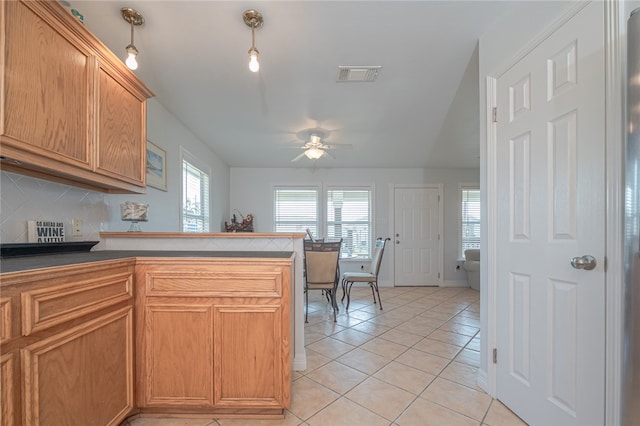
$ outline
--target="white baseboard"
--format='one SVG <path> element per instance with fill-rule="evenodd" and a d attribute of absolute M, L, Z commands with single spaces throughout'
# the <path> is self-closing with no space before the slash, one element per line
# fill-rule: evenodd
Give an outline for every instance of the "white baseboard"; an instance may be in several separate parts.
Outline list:
<path fill-rule="evenodd" d="M 489 391 L 488 380 L 486 371 L 481 369 L 478 369 L 477 374 L 477 384 L 481 389 L 490 394 Z"/>
<path fill-rule="evenodd" d="M 440 286 L 441 287 L 469 287 L 469 286 L 466 280 L 444 280 Z M 377 284 L 379 284 L 379 288 L 391 288 L 395 287 L 395 283 L 388 281 L 381 281 Z M 368 283 L 354 283 L 353 286 L 354 288 L 361 287 L 368 287 Z"/>
<path fill-rule="evenodd" d="M 441 287 L 469 287 L 469 286 L 466 280 L 444 280 L 441 285 Z"/>
<path fill-rule="evenodd" d="M 307 366 L 306 351 L 302 353 L 296 353 L 293 360 L 292 365 L 292 369 L 295 371 L 302 371 L 306 370 Z"/>
<path fill-rule="evenodd" d="M 380 281 L 378 284 L 379 288 L 391 288 L 395 286 L 393 282 L 387 281 Z M 363 283 L 355 282 L 357 283 L 353 283 L 352 287 L 355 288 L 360 288 L 369 287 L 369 283 Z"/>

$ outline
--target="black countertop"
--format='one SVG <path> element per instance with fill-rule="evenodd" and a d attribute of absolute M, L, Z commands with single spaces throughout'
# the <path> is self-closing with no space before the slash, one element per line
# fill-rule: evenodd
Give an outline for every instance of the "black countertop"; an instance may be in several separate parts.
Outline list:
<path fill-rule="evenodd" d="M 109 250 L 87 252 L 67 253 L 17 257 L 0 259 L 0 272 L 5 273 L 23 271 L 85 263 L 130 258 L 176 257 L 181 258 L 251 258 L 274 259 L 286 259 L 292 256 L 294 252 L 278 251 L 162 251 L 138 250 L 126 251 Z"/>

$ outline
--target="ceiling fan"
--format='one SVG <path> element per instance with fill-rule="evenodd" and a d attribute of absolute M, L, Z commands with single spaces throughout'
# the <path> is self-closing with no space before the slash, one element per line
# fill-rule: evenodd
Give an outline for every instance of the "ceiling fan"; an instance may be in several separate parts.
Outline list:
<path fill-rule="evenodd" d="M 312 160 L 316 160 L 325 155 L 329 155 L 331 158 L 336 158 L 326 150 L 339 149 L 351 149 L 351 144 L 336 144 L 328 145 L 323 143 L 322 141 L 326 134 L 320 130 L 314 129 L 308 133 L 308 141 L 299 149 L 304 149 L 304 152 L 300 154 L 291 160 L 293 162 L 297 161 L 305 156 Z"/>

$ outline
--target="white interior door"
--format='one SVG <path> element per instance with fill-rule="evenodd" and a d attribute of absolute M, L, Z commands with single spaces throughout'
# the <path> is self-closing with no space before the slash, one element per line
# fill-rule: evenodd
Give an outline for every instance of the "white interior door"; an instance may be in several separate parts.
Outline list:
<path fill-rule="evenodd" d="M 392 241 L 394 245 L 395 270 L 395 286 L 430 286 L 439 285 L 441 280 L 442 232 L 441 207 L 440 201 L 441 195 L 440 185 L 430 187 L 394 187 L 394 237 Z"/>
<path fill-rule="evenodd" d="M 497 397 L 531 425 L 604 425 L 605 299 L 605 183 L 603 2 L 594 2 L 581 10 L 497 80 L 497 184 L 496 287 Z M 597 262 L 594 269 L 572 267 L 571 260 L 582 263 L 584 255 L 592 255 Z"/>

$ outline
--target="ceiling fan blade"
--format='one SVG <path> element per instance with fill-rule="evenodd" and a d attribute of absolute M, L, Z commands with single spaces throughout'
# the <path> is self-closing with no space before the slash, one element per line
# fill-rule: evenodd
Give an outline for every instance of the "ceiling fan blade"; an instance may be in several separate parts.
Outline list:
<path fill-rule="evenodd" d="M 327 151 L 323 151 L 323 155 L 325 155 L 325 154 L 334 159 L 336 159 L 336 157 L 334 155 Z"/>
<path fill-rule="evenodd" d="M 303 157 L 305 156 L 305 152 L 303 152 L 297 156 L 290 161 L 293 162 L 297 161 Z"/>
<path fill-rule="evenodd" d="M 335 144 L 325 145 L 323 144 L 322 148 L 325 149 L 352 149 L 352 145 L 350 144 Z"/>

